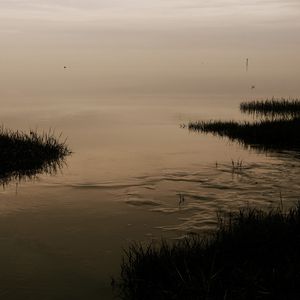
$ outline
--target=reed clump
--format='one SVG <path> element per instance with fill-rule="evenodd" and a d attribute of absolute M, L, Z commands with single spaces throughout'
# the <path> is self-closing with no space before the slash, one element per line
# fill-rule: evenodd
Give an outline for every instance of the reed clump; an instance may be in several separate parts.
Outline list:
<path fill-rule="evenodd" d="M 194 300 L 207 299 L 215 300 L 224 299 L 236 300 L 251 299 L 300 299 L 300 203 L 286 212 L 281 208 L 273 209 L 268 212 L 254 208 L 248 207 L 219 220 L 219 224 L 215 233 L 209 238 L 193 237 L 178 241 L 171 244 L 164 241 L 159 245 L 151 244 L 145 247 L 140 244 L 132 244 L 125 253 L 121 269 L 120 278 L 116 281 L 115 288 L 121 299 L 141 300 L 184 299 Z"/>
<path fill-rule="evenodd" d="M 239 142 L 245 146 L 251 146 L 265 150 L 300 150 L 300 118 L 295 118 L 294 119 L 266 120 L 254 122 L 217 121 L 210 121 L 206 122 L 204 121 L 192 122 L 188 124 L 189 130 L 213 134 L 222 137 L 228 137 L 230 140 Z"/>
<path fill-rule="evenodd" d="M 273 99 L 262 101 L 243 102 L 239 105 L 242 112 L 252 113 L 256 116 L 264 116 L 260 120 L 252 122 L 244 121 L 245 122 L 227 121 L 202 121 L 190 122 L 188 125 L 188 130 L 195 131 L 206 133 L 210 133 L 222 137 L 228 137 L 231 141 L 236 141 L 247 147 L 249 146 L 263 150 L 294 150 L 298 151 L 300 148 L 300 101 L 297 99 L 292 100 L 280 99 Z"/>
<path fill-rule="evenodd" d="M 296 117 L 300 117 L 300 99 L 290 99 L 280 98 L 282 99 L 271 98 L 271 99 L 251 101 L 249 102 L 241 102 L 240 107 L 241 112 L 246 113 L 253 114 L 257 116 L 261 116 L 269 118 L 280 118 L 291 119 Z"/>
<path fill-rule="evenodd" d="M 31 131 L 27 133 L 19 131 L 12 131 L 2 127 L 0 130 L 0 181 L 4 182 L 14 178 L 18 179 L 24 176 L 29 177 L 33 176 L 38 173 L 45 172 L 55 172 L 62 164 L 65 157 L 71 153 L 65 141 L 61 142 L 51 131 L 47 133 L 39 133 L 35 131 Z"/>

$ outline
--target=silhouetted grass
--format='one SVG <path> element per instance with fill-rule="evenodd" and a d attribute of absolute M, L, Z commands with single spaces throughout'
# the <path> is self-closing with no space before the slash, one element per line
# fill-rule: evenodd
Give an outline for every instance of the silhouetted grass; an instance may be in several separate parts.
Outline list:
<path fill-rule="evenodd" d="M 189 130 L 213 134 L 222 137 L 227 137 L 231 140 L 238 141 L 246 146 L 251 145 L 251 146 L 265 150 L 298 150 L 300 147 L 300 118 L 296 118 L 292 119 L 286 119 L 258 121 L 253 123 L 247 122 L 223 121 L 210 121 L 206 122 L 204 121 L 192 122 L 188 124 Z"/>
<path fill-rule="evenodd" d="M 216 300 L 225 299 L 229 300 L 258 299 L 300 299 L 300 204 L 285 213 L 282 209 L 274 209 L 269 212 L 250 208 L 243 209 L 225 219 L 220 219 L 217 231 L 209 238 L 189 238 L 170 244 L 163 242 L 158 246 L 151 244 L 145 247 L 139 244 L 133 244 L 126 252 L 121 268 L 121 275 L 114 285 L 121 299 L 140 300 L 181 299 L 190 300 L 207 299 Z"/>
<path fill-rule="evenodd" d="M 4 183 L 12 179 L 19 179 L 23 177 L 32 177 L 39 173 L 44 172 L 53 173 L 61 166 L 66 155 L 69 155 L 71 152 L 68 148 L 65 142 L 61 142 L 51 132 L 40 134 L 31 130 L 29 134 L 19 131 L 12 131 L 1 128 L 0 131 L 0 182 Z"/>
<path fill-rule="evenodd" d="M 267 100 L 259 101 L 243 102 L 240 104 L 240 108 L 241 112 L 253 114 L 258 116 L 259 115 L 266 117 L 276 118 L 280 117 L 281 118 L 286 118 L 288 119 L 298 117 L 300 116 L 300 99 L 290 99 L 288 100 L 283 98 L 279 99 L 272 98 Z"/>

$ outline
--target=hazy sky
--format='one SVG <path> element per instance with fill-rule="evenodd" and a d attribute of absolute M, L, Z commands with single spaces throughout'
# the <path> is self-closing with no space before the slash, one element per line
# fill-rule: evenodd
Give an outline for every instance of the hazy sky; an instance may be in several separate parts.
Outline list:
<path fill-rule="evenodd" d="M 81 21 L 81 20 L 90 21 L 113 18 L 117 18 L 119 21 L 126 20 L 130 21 L 156 19 L 186 19 L 191 20 L 196 19 L 201 23 L 200 17 L 207 22 L 214 23 L 224 18 L 233 23 L 237 20 L 258 20 L 262 23 L 266 23 L 272 21 L 276 23 L 286 23 L 297 22 L 299 25 L 299 16 L 300 2 L 296 0 L 205 0 L 117 0 L 47 0 L 1 0 L 0 5 L 2 18 L 21 19 L 28 19 L 35 18 L 66 21 L 66 20 Z"/>
<path fill-rule="evenodd" d="M 20 93 L 38 81 L 41 90 L 49 87 L 49 81 L 60 91 L 64 89 L 60 83 L 62 78 L 54 70 L 59 65 L 72 65 L 73 69 L 68 82 L 64 81 L 64 86 L 97 92 L 107 89 L 139 89 L 145 91 L 178 90 L 182 92 L 198 92 L 206 89 L 214 91 L 216 85 L 227 91 L 234 89 L 244 70 L 244 63 L 246 56 L 250 59 L 251 83 L 258 75 L 264 80 L 264 86 L 276 88 L 283 78 L 291 91 L 299 84 L 297 80 L 300 66 L 300 0 L 294 0 L 146 0 L 0 0 L 0 34 L 2 54 L 0 76 L 2 80 L 2 90 L 11 90 L 11 85 L 20 88 Z M 50 94 L 49 88 L 44 92 Z"/>

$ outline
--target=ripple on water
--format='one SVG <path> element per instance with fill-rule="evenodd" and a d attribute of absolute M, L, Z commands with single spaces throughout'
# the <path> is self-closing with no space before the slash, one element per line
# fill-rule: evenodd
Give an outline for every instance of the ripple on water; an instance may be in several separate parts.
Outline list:
<path fill-rule="evenodd" d="M 200 172 L 173 172 L 169 171 L 161 176 L 145 176 L 140 179 L 142 184 L 129 187 L 128 193 L 134 192 L 136 199 L 130 199 L 125 200 L 126 204 L 144 207 L 153 213 L 170 214 L 174 214 L 174 224 L 163 224 L 163 217 L 162 224 L 159 228 L 164 231 L 175 231 L 185 235 L 191 232 L 205 231 L 214 229 L 217 223 L 217 214 L 236 210 L 247 205 L 253 205 L 263 208 L 268 208 L 271 206 L 279 206 L 281 199 L 287 207 L 292 205 L 300 199 L 300 162 L 287 160 L 270 163 L 250 163 L 241 168 L 233 168 L 231 164 L 223 164 L 216 166 L 205 167 Z M 151 189 L 144 190 L 151 182 Z"/>
<path fill-rule="evenodd" d="M 210 230 L 216 226 L 218 213 L 236 210 L 247 205 L 254 205 L 261 208 L 267 208 L 279 205 L 281 201 L 287 206 L 294 205 L 296 201 L 300 200 L 300 161 L 286 157 L 282 157 L 278 160 L 258 163 L 243 163 L 242 168 L 234 168 L 231 163 L 206 165 L 193 172 L 189 170 L 168 170 L 161 174 L 141 176 L 118 182 L 107 181 L 103 182 L 74 182 L 61 184 L 65 187 L 84 190 L 88 189 L 108 191 L 116 199 L 131 207 L 137 207 L 155 214 L 161 224 L 160 229 L 164 231 L 174 231 L 182 235 L 194 232 Z M 163 216 L 168 214 L 174 214 L 172 224 L 168 223 L 171 219 Z"/>
<path fill-rule="evenodd" d="M 126 200 L 125 202 L 130 205 L 137 206 L 160 206 L 161 204 L 159 202 L 151 200 L 143 199 L 128 199 L 130 200 Z"/>

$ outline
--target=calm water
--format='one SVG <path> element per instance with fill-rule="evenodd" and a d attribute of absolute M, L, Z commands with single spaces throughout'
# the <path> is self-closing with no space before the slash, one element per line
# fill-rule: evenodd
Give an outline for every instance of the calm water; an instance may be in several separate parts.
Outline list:
<path fill-rule="evenodd" d="M 216 212 L 234 210 L 249 203 L 265 208 L 278 204 L 281 197 L 287 207 L 300 198 L 300 162 L 289 153 L 265 154 L 246 150 L 236 144 L 212 136 L 192 133 L 179 125 L 192 120 L 227 119 L 244 119 L 238 108 L 241 101 L 267 97 L 295 97 L 300 95 L 299 26 L 299 7 L 297 2 L 288 1 L 283 5 L 276 1 L 260 3 L 232 1 L 226 6 L 215 0 L 211 6 L 190 1 L 167 1 L 162 4 L 157 1 L 152 3 L 129 1 L 78 1 L 66 4 L 61 1 L 1 1 L 1 22 L 0 119 L 5 128 L 46 131 L 51 128 L 67 137 L 67 142 L 74 153 L 66 161 L 66 166 L 56 175 L 39 175 L 37 179 L 11 183 L 0 190 L 0 299 L 111 299 L 110 276 L 118 273 L 122 250 L 131 241 L 148 241 L 161 238 L 176 239 L 195 232 L 211 230 L 216 225 Z M 231 161 L 243 160 L 243 170 L 233 172 Z M 249 57 L 249 71 L 245 71 L 245 59 Z M 180 194 L 184 196 L 185 201 L 180 204 Z"/>

